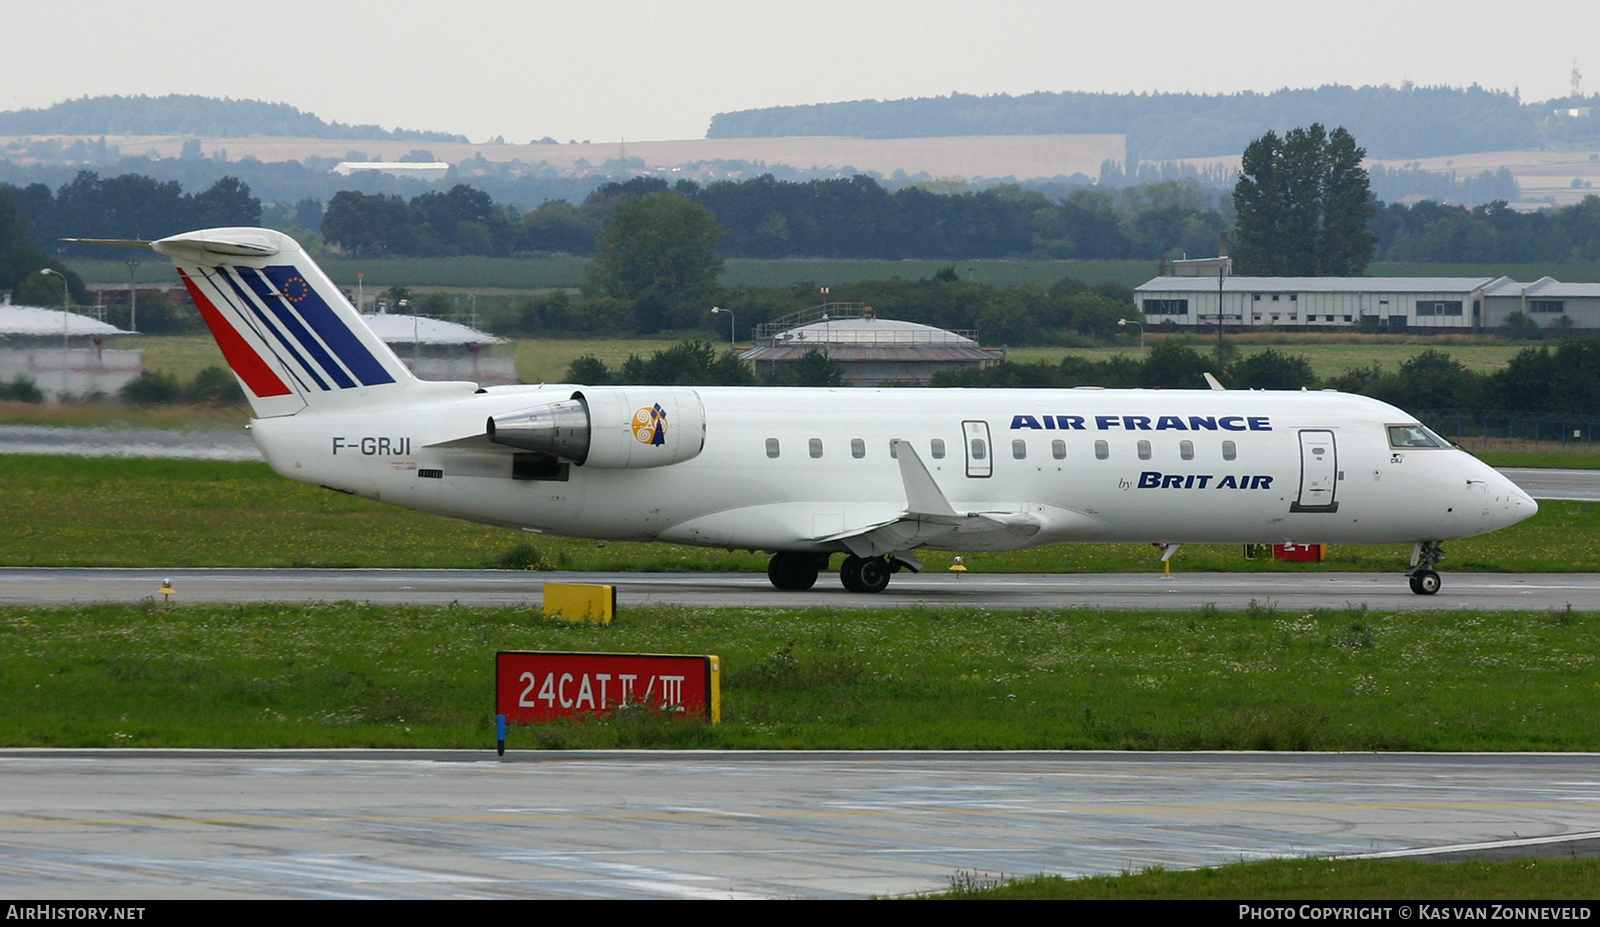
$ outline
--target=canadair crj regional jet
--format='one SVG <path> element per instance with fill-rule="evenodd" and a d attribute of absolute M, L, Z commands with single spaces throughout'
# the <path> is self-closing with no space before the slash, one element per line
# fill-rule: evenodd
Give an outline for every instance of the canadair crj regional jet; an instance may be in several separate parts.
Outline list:
<path fill-rule="evenodd" d="M 293 239 L 268 229 L 228 228 L 192 232 L 153 242 L 102 242 L 149 247 L 171 258 L 252 405 L 252 434 L 271 466 L 285 477 L 392 504 L 482 523 L 583 538 L 654 541 L 770 552 L 769 578 L 781 590 L 809 590 L 837 552 L 841 583 L 852 592 L 881 592 L 898 569 L 919 569 L 917 550 L 999 551 L 1076 541 L 1155 543 L 1167 558 L 1185 543 L 1414 543 L 1409 585 L 1419 595 L 1437 592 L 1441 541 L 1487 533 L 1533 516 L 1537 504 L 1506 478 L 1391 405 L 1343 393 L 1200 390 L 805 389 L 550 385 L 479 388 L 475 383 L 420 381 L 361 321 L 356 311 Z"/>

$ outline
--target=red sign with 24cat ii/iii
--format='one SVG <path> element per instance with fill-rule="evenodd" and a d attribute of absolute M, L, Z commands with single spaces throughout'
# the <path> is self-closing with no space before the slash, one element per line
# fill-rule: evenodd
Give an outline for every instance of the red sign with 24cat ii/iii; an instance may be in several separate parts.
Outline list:
<path fill-rule="evenodd" d="M 616 709 L 640 707 L 687 717 L 698 717 L 715 724 L 720 721 L 720 659 L 715 656 L 652 655 L 586 653 L 499 652 L 496 657 L 496 711 L 512 723 L 533 723 L 580 716 L 602 716 Z"/>

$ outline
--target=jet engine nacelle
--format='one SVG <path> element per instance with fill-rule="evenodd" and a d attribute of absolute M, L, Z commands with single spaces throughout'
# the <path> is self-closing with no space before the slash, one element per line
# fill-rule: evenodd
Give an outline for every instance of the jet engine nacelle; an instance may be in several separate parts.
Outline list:
<path fill-rule="evenodd" d="M 488 439 L 495 443 L 549 455 L 582 466 L 609 469 L 635 469 L 665 466 L 694 458 L 702 451 L 705 439 L 705 414 L 699 395 L 692 389 L 661 387 L 604 387 L 579 390 L 569 399 L 492 417 L 486 423 Z"/>

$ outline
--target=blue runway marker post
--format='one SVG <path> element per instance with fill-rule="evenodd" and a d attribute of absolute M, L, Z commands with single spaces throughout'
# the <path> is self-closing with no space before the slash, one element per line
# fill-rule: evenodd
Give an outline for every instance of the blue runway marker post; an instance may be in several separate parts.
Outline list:
<path fill-rule="evenodd" d="M 506 727 L 507 723 L 505 714 L 499 714 L 497 717 L 497 755 L 503 756 L 505 752 L 506 736 Z"/>

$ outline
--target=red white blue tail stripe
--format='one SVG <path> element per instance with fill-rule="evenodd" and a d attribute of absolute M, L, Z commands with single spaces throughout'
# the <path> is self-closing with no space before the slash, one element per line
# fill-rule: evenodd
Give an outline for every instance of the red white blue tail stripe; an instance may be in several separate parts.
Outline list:
<path fill-rule="evenodd" d="M 361 321 L 354 309 L 291 238 L 268 230 L 214 229 L 156 241 L 152 247 L 171 256 L 229 364 L 251 395 L 257 416 L 293 414 L 303 408 L 325 402 L 342 408 L 374 389 L 392 388 L 416 382 L 398 359 Z"/>

